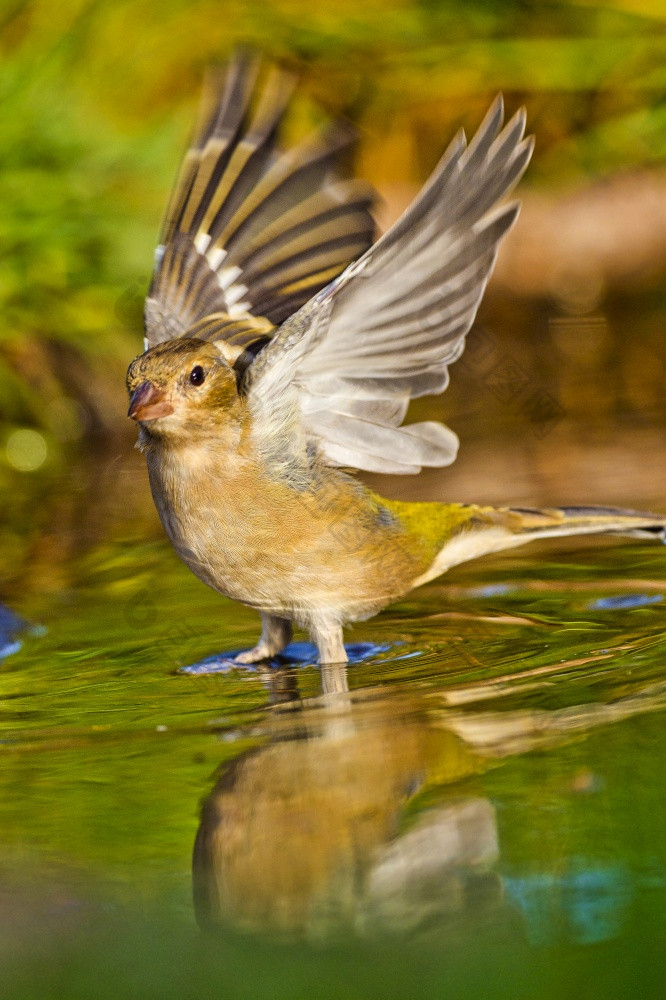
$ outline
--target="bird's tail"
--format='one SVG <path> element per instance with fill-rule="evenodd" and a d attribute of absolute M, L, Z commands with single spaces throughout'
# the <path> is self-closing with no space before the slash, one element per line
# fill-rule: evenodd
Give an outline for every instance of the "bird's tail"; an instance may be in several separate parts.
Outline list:
<path fill-rule="evenodd" d="M 429 570 L 415 584 L 426 583 L 451 567 L 483 555 L 508 549 L 542 538 L 604 533 L 643 538 L 655 538 L 666 543 L 666 515 L 617 508 L 584 506 L 553 508 L 500 508 L 471 506 L 463 509 L 471 515 L 461 524 L 461 528 L 446 541 Z"/>
<path fill-rule="evenodd" d="M 573 506 L 569 507 L 536 509 L 528 508 L 501 508 L 496 511 L 499 521 L 513 533 L 519 536 L 525 534 L 536 537 L 597 533 L 611 533 L 636 537 L 650 537 L 666 541 L 666 515 L 619 508 L 595 506 Z"/>

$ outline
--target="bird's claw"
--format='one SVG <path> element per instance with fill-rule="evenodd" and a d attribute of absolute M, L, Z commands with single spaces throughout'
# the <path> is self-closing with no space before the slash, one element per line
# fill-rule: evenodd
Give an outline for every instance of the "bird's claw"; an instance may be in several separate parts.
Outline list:
<path fill-rule="evenodd" d="M 270 659 L 275 653 L 266 645 L 261 643 L 249 650 L 244 651 L 238 654 L 233 658 L 233 662 L 241 664 L 252 664 Z"/>

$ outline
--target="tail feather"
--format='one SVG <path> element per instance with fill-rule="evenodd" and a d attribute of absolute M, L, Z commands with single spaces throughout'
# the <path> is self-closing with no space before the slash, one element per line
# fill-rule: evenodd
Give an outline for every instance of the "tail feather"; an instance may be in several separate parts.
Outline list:
<path fill-rule="evenodd" d="M 435 578 L 454 566 L 478 557 L 518 546 L 543 538 L 593 534 L 608 534 L 644 538 L 656 538 L 666 543 L 666 514 L 662 514 L 609 507 L 574 506 L 557 508 L 524 508 L 514 507 L 500 508 L 469 506 L 469 516 L 455 533 L 448 538 L 429 569 L 412 583 L 414 587 Z"/>
<path fill-rule="evenodd" d="M 536 537 L 553 537 L 580 534 L 609 533 L 639 537 L 658 537 L 666 542 L 666 515 L 620 508 L 597 506 L 568 506 L 559 508 L 534 509 L 530 508 L 514 508 L 498 509 L 494 512 L 499 516 L 499 523 L 503 523 L 515 534 L 532 534 Z"/>

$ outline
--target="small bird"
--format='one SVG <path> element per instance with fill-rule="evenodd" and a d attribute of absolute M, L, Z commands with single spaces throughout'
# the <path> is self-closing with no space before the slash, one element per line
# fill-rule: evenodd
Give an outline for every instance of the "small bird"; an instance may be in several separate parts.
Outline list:
<path fill-rule="evenodd" d="M 256 647 L 235 657 L 242 664 L 276 656 L 291 640 L 293 622 L 308 630 L 323 663 L 345 663 L 343 625 L 371 617 L 391 602 L 463 561 L 545 537 L 605 532 L 665 539 L 666 516 L 609 508 L 522 509 L 439 502 L 410 503 L 383 499 L 356 479 L 352 470 L 409 474 L 453 463 L 459 442 L 453 431 L 435 421 L 402 425 L 411 398 L 444 391 L 450 366 L 461 354 L 502 239 L 517 218 L 518 204 L 499 204 L 523 174 L 533 150 L 522 109 L 504 126 L 502 99 L 497 97 L 470 144 L 458 133 L 419 195 L 396 223 L 373 244 L 372 188 L 344 177 L 339 164 L 355 137 L 339 122 L 283 152 L 277 136 L 296 81 L 275 67 L 262 76 L 256 59 L 238 55 L 232 60 L 224 84 L 218 78 L 206 94 L 199 127 L 184 161 L 166 216 L 145 309 L 146 350 L 128 366 L 129 416 L 140 424 L 138 447 L 145 453 L 154 501 L 167 534 L 182 559 L 199 578 L 219 592 L 259 610 L 263 627 Z"/>

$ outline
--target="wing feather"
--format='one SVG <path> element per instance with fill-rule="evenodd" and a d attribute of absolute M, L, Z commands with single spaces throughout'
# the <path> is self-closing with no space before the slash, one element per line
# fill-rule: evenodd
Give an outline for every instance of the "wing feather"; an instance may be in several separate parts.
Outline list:
<path fill-rule="evenodd" d="M 435 421 L 400 427 L 410 398 L 443 391 L 448 382 L 448 366 L 459 357 L 495 260 L 499 243 L 517 217 L 518 205 L 498 205 L 524 173 L 532 151 L 532 139 L 524 139 L 525 115 L 521 110 L 502 128 L 503 102 L 498 96 L 469 146 L 462 132 L 455 137 L 425 187 L 399 220 L 365 253 L 288 320 L 247 371 L 245 389 L 254 416 L 257 444 L 275 455 L 272 436 L 286 420 L 292 425 L 297 412 L 304 436 L 316 438 L 324 458 L 332 464 L 349 464 L 368 471 L 417 472 L 424 465 L 447 465 L 456 457 L 457 437 Z"/>
<path fill-rule="evenodd" d="M 354 141 L 351 129 L 341 124 L 324 130 L 284 153 L 278 147 L 279 133 L 296 82 L 291 74 L 272 68 L 260 87 L 256 85 L 261 76 L 258 61 L 239 55 L 233 60 L 222 85 L 218 76 L 207 88 L 195 138 L 183 162 L 164 223 L 145 314 L 147 347 L 191 332 L 192 327 L 205 328 L 207 337 L 214 340 L 210 315 L 218 319 L 221 340 L 233 335 L 236 346 L 246 344 L 256 337 L 256 331 L 283 321 L 370 246 L 375 229 L 370 209 L 375 195 L 369 185 L 340 179 L 339 162 Z M 239 320 L 233 334 L 224 316 Z"/>

